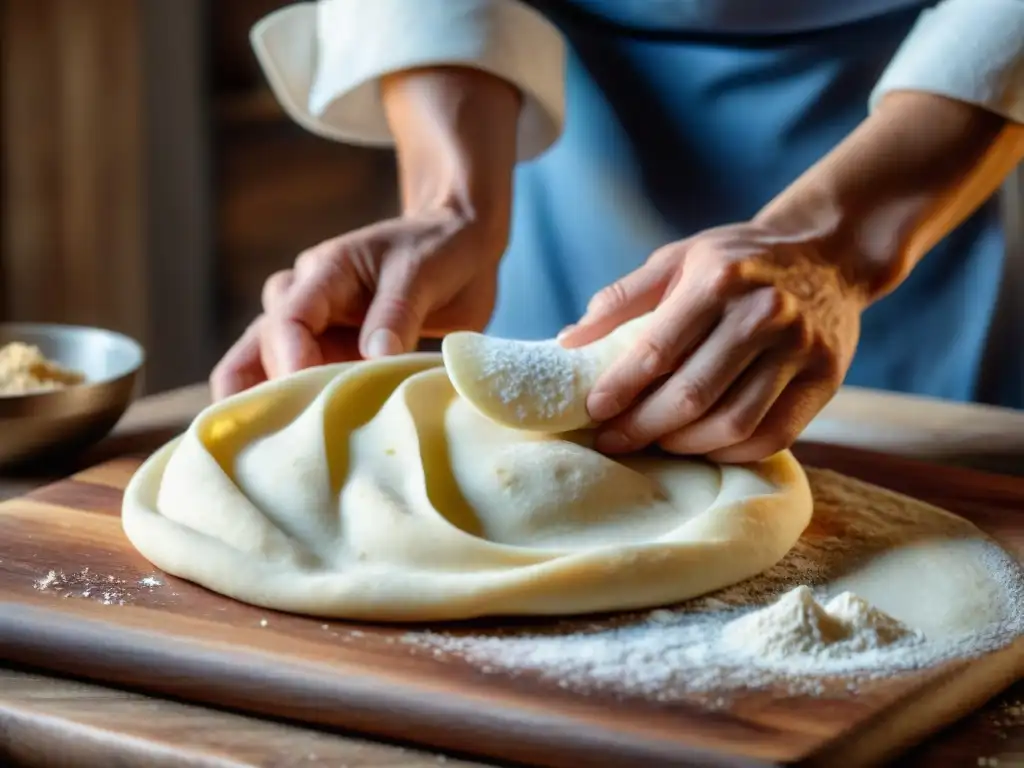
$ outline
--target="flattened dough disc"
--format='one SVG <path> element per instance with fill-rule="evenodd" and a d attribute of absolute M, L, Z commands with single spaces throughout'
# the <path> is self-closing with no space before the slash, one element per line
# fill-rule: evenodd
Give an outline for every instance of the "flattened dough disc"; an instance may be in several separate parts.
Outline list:
<path fill-rule="evenodd" d="M 411 355 L 382 361 L 326 366 L 270 382 L 206 408 L 182 437 L 164 447 L 142 466 L 126 488 L 122 520 L 131 543 L 158 568 L 238 600 L 283 611 L 349 619 L 413 621 L 459 619 L 488 615 L 573 614 L 654 606 L 676 602 L 741 581 L 771 567 L 793 546 L 810 519 L 812 504 L 805 474 L 788 451 L 752 467 L 720 466 L 682 459 L 635 456 L 618 462 L 588 448 L 585 434 L 568 437 L 509 429 L 486 418 L 455 393 L 438 355 Z"/>

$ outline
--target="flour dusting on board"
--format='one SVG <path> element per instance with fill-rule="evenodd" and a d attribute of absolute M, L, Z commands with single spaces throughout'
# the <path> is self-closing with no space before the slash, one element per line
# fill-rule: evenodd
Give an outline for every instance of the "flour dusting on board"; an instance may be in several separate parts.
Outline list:
<path fill-rule="evenodd" d="M 61 570 L 51 570 L 44 576 L 36 580 L 34 584 L 35 589 L 58 594 L 63 598 L 82 598 L 95 600 L 105 605 L 125 605 L 131 602 L 142 588 L 151 591 L 157 587 L 163 586 L 164 582 L 155 576 L 146 576 L 135 582 L 109 574 L 96 574 L 86 567 L 77 572 L 68 574 Z"/>
<path fill-rule="evenodd" d="M 815 661 L 844 659 L 868 651 L 884 649 L 901 642 L 923 642 L 924 634 L 912 629 L 850 592 L 843 592 L 824 605 L 817 600 L 812 590 L 805 584 L 787 593 L 770 606 L 746 614 L 725 625 L 721 632 L 722 645 L 739 655 L 750 655 L 759 659 L 787 663 L 798 657 L 810 657 Z"/>
<path fill-rule="evenodd" d="M 517 416 L 524 419 L 531 413 L 546 419 L 555 417 L 565 412 L 575 400 L 578 382 L 577 366 L 579 355 L 553 341 L 529 342 L 500 339 L 494 339 L 481 349 L 480 370 L 481 378 L 504 404 L 515 406 Z"/>
<path fill-rule="evenodd" d="M 525 629 L 504 627 L 485 632 L 461 629 L 405 633 L 403 643 L 444 663 L 467 665 L 484 674 L 537 677 L 580 694 L 600 690 L 664 701 L 695 698 L 714 708 L 729 691 L 768 689 L 807 694 L 855 690 L 864 683 L 999 649 L 1024 632 L 1024 576 L 1020 564 L 963 520 L 889 492 L 824 470 L 807 470 L 816 502 L 813 523 L 787 557 L 763 575 L 677 607 L 603 619 L 571 619 Z"/>

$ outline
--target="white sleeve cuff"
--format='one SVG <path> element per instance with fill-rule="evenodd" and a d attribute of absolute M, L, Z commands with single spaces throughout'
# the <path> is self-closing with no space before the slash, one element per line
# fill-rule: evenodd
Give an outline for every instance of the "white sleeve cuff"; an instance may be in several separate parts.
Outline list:
<path fill-rule="evenodd" d="M 871 93 L 870 105 L 873 110 L 886 94 L 893 91 L 924 91 L 981 107 L 1015 122 L 1024 123 L 1024 0 L 944 0 L 936 6 L 924 12 Z"/>
<path fill-rule="evenodd" d="M 518 86 L 523 96 L 517 134 L 519 160 L 528 160 L 542 153 L 558 139 L 565 121 L 565 43 L 558 29 L 539 13 L 516 0 L 325 0 L 290 5 L 260 20 L 251 31 L 251 43 L 277 100 L 294 120 L 313 133 L 342 142 L 386 146 L 393 143 L 380 98 L 379 80 L 385 74 L 425 66 L 467 66 L 487 72 Z"/>

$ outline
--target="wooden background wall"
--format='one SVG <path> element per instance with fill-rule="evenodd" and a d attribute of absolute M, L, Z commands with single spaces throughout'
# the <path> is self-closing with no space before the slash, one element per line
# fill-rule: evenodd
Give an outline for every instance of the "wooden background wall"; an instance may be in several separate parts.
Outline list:
<path fill-rule="evenodd" d="M 392 213 L 395 193 L 392 153 L 340 145 L 312 136 L 291 122 L 274 102 L 248 45 L 248 30 L 257 19 L 286 3 L 275 0 L 215 0 L 212 6 L 212 70 L 215 96 L 215 144 L 217 191 L 217 229 L 223 329 L 232 338 L 258 310 L 258 295 L 265 276 L 289 264 L 303 248 Z"/>
<path fill-rule="evenodd" d="M 100 3 L 69 0 L 0 0 L 0 82 L 2 135 L 2 171 L 0 300 L 5 318 L 70 322 L 105 326 L 144 337 L 148 296 L 139 255 L 144 237 L 142 89 L 140 66 L 139 9 L 135 0 L 104 0 Z"/>
<path fill-rule="evenodd" d="M 210 366 L 257 310 L 263 278 L 291 262 L 304 247 L 391 213 L 395 197 L 393 159 L 389 152 L 342 146 L 312 136 L 291 123 L 273 100 L 248 45 L 248 29 L 260 16 L 286 3 L 269 0 L 0 0 L 0 201 L 0 319 L 66 322 L 108 327 L 135 336 L 148 347 L 146 390 L 155 391 L 205 378 Z"/>

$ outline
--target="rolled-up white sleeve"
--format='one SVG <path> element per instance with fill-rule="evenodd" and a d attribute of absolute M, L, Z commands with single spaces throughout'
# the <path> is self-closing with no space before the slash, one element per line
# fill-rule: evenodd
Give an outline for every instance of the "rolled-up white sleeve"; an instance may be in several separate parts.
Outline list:
<path fill-rule="evenodd" d="M 517 131 L 519 160 L 528 160 L 542 153 L 558 139 L 565 120 L 565 42 L 559 30 L 541 14 L 517 0 L 322 0 L 288 6 L 260 20 L 253 28 L 250 37 L 256 56 L 278 101 L 294 121 L 318 135 L 348 143 L 387 146 L 393 143 L 380 98 L 379 81 L 386 74 L 426 66 L 467 66 L 487 72 L 514 84 L 524 96 Z"/>
<path fill-rule="evenodd" d="M 923 13 L 874 88 L 870 99 L 873 110 L 887 93 L 895 91 L 918 91 L 932 93 L 984 108 L 1017 123 L 1024 123 L 1024 0 L 944 0 Z"/>

